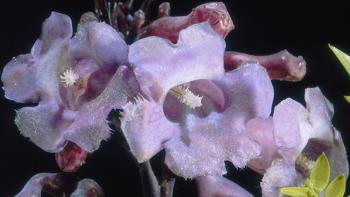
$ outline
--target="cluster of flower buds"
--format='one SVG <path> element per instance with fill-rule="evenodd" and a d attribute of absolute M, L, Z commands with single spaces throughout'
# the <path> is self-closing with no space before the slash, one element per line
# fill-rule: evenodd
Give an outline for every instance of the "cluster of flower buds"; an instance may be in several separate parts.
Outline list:
<path fill-rule="evenodd" d="M 324 152 L 329 157 L 331 178 L 341 174 L 348 175 L 348 164 L 344 145 L 340 134 L 332 125 L 333 108 L 330 102 L 324 97 L 319 88 L 309 88 L 305 90 L 306 107 L 294 100 L 287 98 L 275 106 L 272 114 L 274 92 L 271 79 L 294 81 L 302 80 L 306 72 L 306 64 L 302 57 L 296 57 L 285 50 L 271 55 L 259 56 L 225 50 L 225 38 L 235 27 L 224 4 L 219 2 L 207 3 L 198 6 L 185 16 L 170 16 L 170 3 L 160 3 L 157 19 L 151 22 L 145 20 L 151 0 L 146 0 L 135 13 L 131 13 L 133 2 L 117 3 L 101 0 L 95 0 L 96 11 L 82 15 L 77 31 L 73 37 L 71 20 L 68 16 L 55 12 L 43 23 L 42 32 L 29 53 L 17 56 L 5 66 L 1 77 L 6 98 L 22 103 L 36 103 L 36 106 L 24 107 L 17 111 L 15 122 L 22 135 L 44 150 L 56 154 L 57 164 L 63 172 L 75 172 L 83 164 L 88 155 L 99 148 L 101 141 L 108 139 L 111 134 L 107 119 L 109 113 L 114 109 L 121 110 L 120 128 L 129 146 L 131 152 L 140 163 L 147 162 L 160 151 L 165 150 L 164 164 L 174 175 L 197 180 L 199 196 L 204 197 L 218 196 L 247 197 L 253 195 L 223 176 L 226 172 L 225 161 L 229 161 L 237 168 L 249 167 L 264 176 L 261 182 L 262 196 L 269 197 L 280 196 L 279 188 L 290 186 L 300 186 L 308 176 L 315 160 Z M 74 183 L 63 181 L 61 174 L 48 174 L 42 173 L 30 179 L 18 196 L 39 196 L 40 192 L 58 192 L 73 196 L 103 196 L 102 190 L 95 181 L 85 179 Z"/>

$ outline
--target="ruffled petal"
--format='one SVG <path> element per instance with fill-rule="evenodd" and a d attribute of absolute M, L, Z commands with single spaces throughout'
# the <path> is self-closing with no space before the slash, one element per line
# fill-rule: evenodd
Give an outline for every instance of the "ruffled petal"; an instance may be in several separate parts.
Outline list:
<path fill-rule="evenodd" d="M 137 98 L 135 102 L 131 102 L 123 107 L 123 115 L 121 119 L 121 127 L 124 134 L 131 150 L 131 151 L 139 162 L 143 162 L 148 160 L 162 149 L 164 145 L 164 143 L 170 139 L 179 135 L 179 126 L 175 123 L 171 122 L 165 117 L 162 106 L 157 103 L 153 101 L 149 101 L 143 98 Z"/>
<path fill-rule="evenodd" d="M 205 175 L 213 175 L 220 176 L 225 172 L 224 161 L 231 161 L 236 167 L 243 168 L 250 160 L 259 156 L 261 150 L 259 145 L 249 137 L 246 132 L 246 124 L 248 120 L 257 117 L 268 117 L 272 103 L 273 91 L 271 82 L 265 70 L 257 64 L 247 64 L 235 70 L 225 74 L 224 78 L 216 83 L 225 92 L 226 107 L 222 113 L 215 112 L 211 112 L 207 117 L 201 118 L 193 114 L 188 114 L 183 127 L 182 137 L 171 141 L 166 144 L 166 162 L 168 166 L 175 174 L 185 177 L 193 177 Z"/>
<path fill-rule="evenodd" d="M 222 80 L 218 81 L 227 95 L 227 104 L 228 108 L 222 113 L 225 123 L 234 129 L 242 132 L 245 130 L 245 126 L 248 120 L 258 117 L 263 118 L 268 118 L 271 112 L 273 97 L 274 93 L 272 84 L 265 69 L 258 64 L 248 63 L 242 65 L 234 71 L 227 72 Z"/>
<path fill-rule="evenodd" d="M 68 125 L 73 121 L 64 114 L 64 109 L 60 106 L 55 103 L 41 103 L 35 107 L 25 107 L 20 109 L 17 113 L 15 120 L 15 122 L 22 135 L 29 138 L 32 142 L 44 150 L 48 152 L 57 152 L 63 147 L 65 143 L 64 134 L 61 128 Z"/>
<path fill-rule="evenodd" d="M 127 60 L 128 47 L 124 40 L 121 37 L 118 32 L 109 25 L 101 22 L 91 21 L 87 22 L 83 22 L 79 24 L 77 32 L 71 41 L 69 50 L 73 55 L 76 59 L 93 59 L 98 65 L 105 66 L 114 66 L 115 68 L 119 65 L 125 64 Z"/>
<path fill-rule="evenodd" d="M 166 153 L 165 162 L 169 169 L 174 173 L 179 176 L 186 178 L 194 178 L 194 177 L 211 175 L 216 176 L 220 176 L 226 173 L 225 165 L 223 159 L 222 152 L 218 152 L 219 148 L 213 145 L 215 139 L 206 139 L 206 141 L 202 141 L 197 144 L 193 144 L 193 141 L 190 141 L 190 139 L 183 139 L 186 137 L 179 137 L 171 140 L 166 143 Z M 211 150 L 210 148 L 215 148 L 215 150 Z M 215 153 L 221 154 L 216 156 Z M 207 143 L 211 140 L 210 144 Z M 219 144 L 221 142 L 215 142 Z"/>
<path fill-rule="evenodd" d="M 40 39 L 40 50 L 34 48 L 34 51 L 32 48 L 32 53 L 34 52 L 34 55 L 40 51 L 41 54 L 45 53 L 53 44 L 55 42 L 64 40 L 68 40 L 72 35 L 73 30 L 72 27 L 72 22 L 69 16 L 59 13 L 55 12 L 51 12 L 51 13 L 50 17 L 45 20 L 42 27 L 42 33 Z"/>
<path fill-rule="evenodd" d="M 255 142 L 251 140 L 245 135 L 231 130 L 221 123 L 221 115 L 213 111 L 210 115 L 203 119 L 191 114 L 187 116 L 186 127 L 180 138 L 169 141 L 166 145 L 166 157 L 165 161 L 168 167 L 177 175 L 187 178 L 210 175 L 215 176 L 220 176 L 226 173 L 224 162 L 225 160 L 229 160 L 237 167 L 244 167 L 249 160 L 258 156 L 260 152 L 260 147 Z"/>
<path fill-rule="evenodd" d="M 164 99 L 168 90 L 175 86 L 199 79 L 213 79 L 221 77 L 224 73 L 223 60 L 223 56 L 225 45 L 224 40 L 212 30 L 210 26 L 206 23 L 202 23 L 193 25 L 181 31 L 177 45 L 173 44 L 167 40 L 157 37 L 149 37 L 137 41 L 130 46 L 129 57 L 129 61 L 133 68 L 142 91 L 148 96 L 152 97 L 156 102 Z"/>
<path fill-rule="evenodd" d="M 41 38 L 34 43 L 31 54 L 21 55 L 11 60 L 5 67 L 2 74 L 1 79 L 4 85 L 5 95 L 8 99 L 23 103 L 28 102 L 39 102 L 39 100 L 45 100 L 54 99 L 60 102 L 58 88 L 59 86 L 58 81 L 59 73 L 64 69 L 63 67 L 70 65 L 73 63 L 67 52 L 67 46 L 68 40 L 71 34 L 70 20 L 68 16 L 56 13 L 53 13 L 44 23 Z M 58 30 L 56 25 L 63 23 L 62 29 Z"/>
<path fill-rule="evenodd" d="M 196 178 L 198 189 L 199 197 L 212 197 L 216 196 L 225 197 L 252 197 L 254 196 L 240 186 L 224 177 L 204 176 Z"/>

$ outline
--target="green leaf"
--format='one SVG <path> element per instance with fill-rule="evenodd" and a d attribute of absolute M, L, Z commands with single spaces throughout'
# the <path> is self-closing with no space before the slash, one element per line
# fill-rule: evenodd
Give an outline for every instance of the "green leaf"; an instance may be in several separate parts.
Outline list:
<path fill-rule="evenodd" d="M 281 188 L 280 191 L 281 194 L 293 197 L 308 197 L 310 192 L 310 188 L 306 187 L 283 187 L 285 188 Z"/>
<path fill-rule="evenodd" d="M 327 188 L 325 192 L 325 197 L 343 197 L 345 192 L 346 182 L 346 180 L 345 175 L 340 175 L 333 179 Z"/>
<path fill-rule="evenodd" d="M 346 54 L 337 48 L 329 44 L 328 45 L 333 52 L 344 67 L 348 74 L 350 75 L 350 56 Z"/>
<path fill-rule="evenodd" d="M 329 180 L 330 174 L 330 169 L 329 162 L 326 155 L 323 152 L 318 158 L 314 166 L 311 171 L 310 176 L 310 181 L 312 184 L 312 186 L 315 191 L 320 192 L 327 186 Z"/>
<path fill-rule="evenodd" d="M 347 100 L 346 101 L 350 103 L 350 96 L 345 96 L 343 97 Z"/>

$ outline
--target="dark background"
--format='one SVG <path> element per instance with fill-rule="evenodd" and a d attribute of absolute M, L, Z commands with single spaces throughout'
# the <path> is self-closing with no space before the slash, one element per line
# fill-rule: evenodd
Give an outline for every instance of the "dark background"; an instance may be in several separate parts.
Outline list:
<path fill-rule="evenodd" d="M 226 0 L 226 4 L 237 28 L 227 36 L 227 49 L 256 54 L 270 54 L 286 48 L 295 55 L 303 55 L 307 62 L 308 73 L 302 82 L 294 83 L 274 81 L 275 93 L 275 104 L 287 97 L 291 97 L 303 103 L 303 96 L 304 88 L 318 86 L 334 105 L 335 109 L 334 125 L 341 131 L 348 150 L 350 143 L 350 104 L 347 104 L 343 98 L 343 94 L 350 94 L 350 79 L 326 45 L 330 43 L 350 53 L 350 0 L 319 1 L 291 0 L 281 0 L 277 1 L 265 0 L 260 1 L 248 0 Z M 40 34 L 42 21 L 49 16 L 51 11 L 63 12 L 71 17 L 75 27 L 82 13 L 93 10 L 93 0 L 8 0 L 0 3 L 0 22 L 1 28 L 0 35 L 0 62 L 1 68 L 13 57 L 22 53 L 28 53 L 32 45 Z M 15 109 L 20 106 L 3 98 L 3 93 L 1 89 L 0 94 L 1 127 L 0 134 L 0 197 L 12 196 L 18 192 L 32 175 L 41 172 L 58 172 L 53 154 L 45 153 L 19 134 L 14 124 Z M 78 173 L 81 178 L 89 177 L 97 181 L 104 189 L 107 196 L 141 196 L 141 189 L 137 167 L 131 156 L 123 149 L 119 139 L 115 134 L 108 142 L 104 142 L 99 150 L 92 155 Z M 229 172 L 228 176 L 258 196 L 259 181 L 260 177 L 254 173 L 246 170 L 238 171 L 228 164 Z M 172 2 L 172 15 L 186 15 L 196 6 L 205 1 L 177 1 Z M 186 181 L 179 179 L 176 185 L 175 196 L 195 196 L 196 189 L 193 181 Z"/>

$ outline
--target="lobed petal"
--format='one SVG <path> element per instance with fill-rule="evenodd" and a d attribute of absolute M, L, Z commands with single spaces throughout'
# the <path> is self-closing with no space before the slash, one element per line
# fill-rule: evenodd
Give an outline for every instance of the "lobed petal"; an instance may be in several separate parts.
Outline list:
<path fill-rule="evenodd" d="M 81 22 L 78 26 L 77 32 L 70 42 L 70 51 L 76 59 L 85 59 L 85 58 L 94 60 L 98 65 L 103 66 L 108 66 L 115 67 L 115 69 L 117 65 L 125 64 L 127 60 L 128 46 L 117 31 L 111 26 L 101 22 L 93 21 L 86 22 Z"/>
<path fill-rule="evenodd" d="M 177 45 L 173 44 L 167 40 L 156 37 L 149 37 L 137 41 L 130 46 L 129 55 L 129 61 L 134 71 L 142 91 L 148 96 L 153 98 L 156 101 L 164 100 L 167 92 L 172 88 L 178 85 L 199 79 L 213 79 L 221 77 L 224 73 L 223 60 L 223 56 L 225 45 L 224 40 L 213 31 L 207 23 L 203 23 L 193 25 L 181 31 Z"/>

